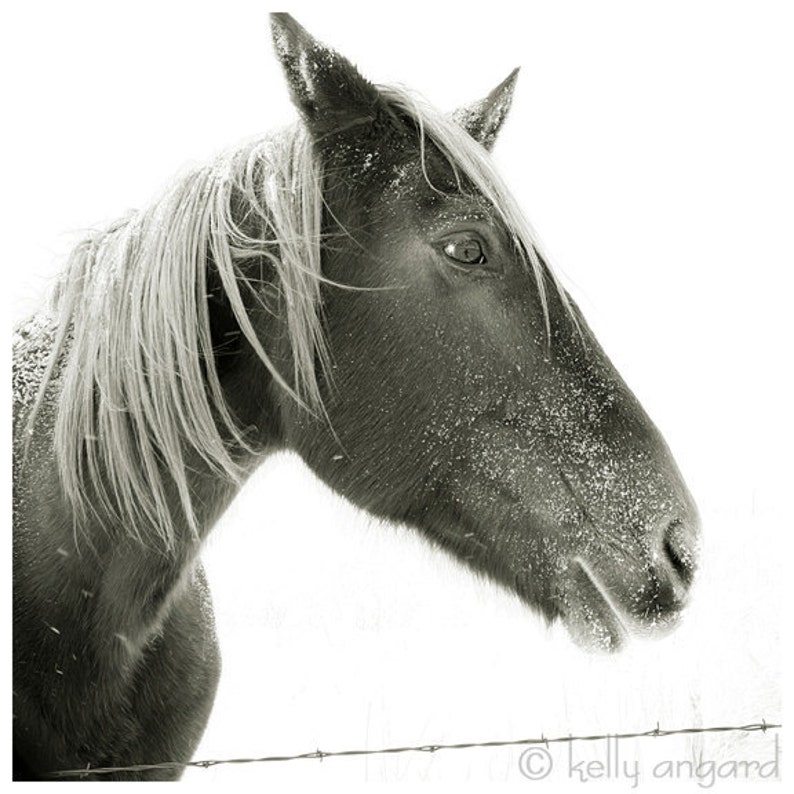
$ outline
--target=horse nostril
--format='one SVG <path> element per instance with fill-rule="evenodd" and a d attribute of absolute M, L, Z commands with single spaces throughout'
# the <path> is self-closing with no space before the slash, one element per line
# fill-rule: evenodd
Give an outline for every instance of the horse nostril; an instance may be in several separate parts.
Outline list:
<path fill-rule="evenodd" d="M 696 566 L 696 531 L 694 527 L 688 527 L 681 519 L 675 519 L 667 525 L 662 538 L 662 548 L 665 559 L 679 581 L 688 587 L 692 583 Z"/>

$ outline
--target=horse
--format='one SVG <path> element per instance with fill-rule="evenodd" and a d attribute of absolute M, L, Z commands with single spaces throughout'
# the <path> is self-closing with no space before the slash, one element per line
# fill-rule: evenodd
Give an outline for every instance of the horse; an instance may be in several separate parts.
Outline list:
<path fill-rule="evenodd" d="M 210 599 L 200 561 L 202 543 L 244 482 L 269 454 L 292 449 L 334 491 L 376 517 L 408 525 L 467 565 L 509 589 L 550 622 L 560 619 L 583 649 L 614 651 L 631 635 L 665 633 L 681 616 L 696 569 L 699 525 L 696 506 L 661 435 L 596 342 L 579 308 L 555 275 L 534 233 L 489 156 L 512 103 L 517 70 L 482 99 L 447 115 L 406 89 L 374 85 L 340 54 L 316 40 L 286 13 L 271 15 L 272 41 L 299 118 L 295 125 L 241 144 L 178 177 L 147 206 L 88 236 L 73 250 L 45 308 L 15 329 L 13 352 L 14 438 L 14 778 L 52 778 L 67 770 L 83 770 L 83 777 L 122 780 L 175 779 L 193 755 L 211 710 L 221 665 Z"/>

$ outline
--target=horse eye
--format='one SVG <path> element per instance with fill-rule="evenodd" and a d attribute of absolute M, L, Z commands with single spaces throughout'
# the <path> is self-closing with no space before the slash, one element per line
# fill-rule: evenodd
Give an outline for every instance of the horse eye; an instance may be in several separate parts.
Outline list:
<path fill-rule="evenodd" d="M 482 245 L 479 240 L 471 238 L 452 240 L 445 244 L 443 250 L 446 256 L 455 261 L 463 264 L 472 265 L 481 265 L 487 262 Z"/>

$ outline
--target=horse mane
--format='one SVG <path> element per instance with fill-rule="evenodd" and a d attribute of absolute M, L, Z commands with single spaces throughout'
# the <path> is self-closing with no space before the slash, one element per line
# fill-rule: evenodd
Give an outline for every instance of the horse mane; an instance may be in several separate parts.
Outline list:
<path fill-rule="evenodd" d="M 189 461 L 199 457 L 215 472 L 233 482 L 241 482 L 247 472 L 233 451 L 251 447 L 226 403 L 215 364 L 207 292 L 208 267 L 214 267 L 240 331 L 277 383 L 309 411 L 324 413 L 316 371 L 329 365 L 320 308 L 323 169 L 306 128 L 299 123 L 277 134 L 249 142 L 179 176 L 151 205 L 89 236 L 75 247 L 52 295 L 50 310 L 57 324 L 52 352 L 26 425 L 29 437 L 50 382 L 57 380 L 60 391 L 53 441 L 63 492 L 74 513 L 75 527 L 92 515 L 107 525 L 110 518 L 139 541 L 158 540 L 167 551 L 175 549 L 178 518 L 168 497 L 169 487 L 177 491 L 183 520 L 196 538 L 199 528 L 188 478 Z M 483 149 L 456 123 L 401 88 L 382 88 L 387 101 L 417 124 L 423 166 L 428 141 L 495 207 L 536 279 L 548 326 L 545 279 L 555 276 L 545 272 L 539 257 L 537 238 Z M 264 307 L 263 285 L 247 273 L 246 264 L 263 260 L 272 265 L 282 297 L 294 368 L 291 381 L 277 370 L 253 327 L 247 306 L 252 298 Z"/>

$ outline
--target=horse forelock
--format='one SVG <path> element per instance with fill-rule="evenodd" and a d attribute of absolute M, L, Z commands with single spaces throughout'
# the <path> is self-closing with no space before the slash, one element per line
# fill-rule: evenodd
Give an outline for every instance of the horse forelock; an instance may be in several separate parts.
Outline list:
<path fill-rule="evenodd" d="M 557 293 L 566 311 L 571 310 L 567 293 L 548 264 L 551 260 L 544 251 L 538 235 L 521 209 L 495 165 L 489 151 L 475 141 L 451 115 L 440 113 L 414 93 L 402 88 L 384 87 L 382 92 L 392 106 L 412 119 L 418 128 L 420 165 L 424 179 L 431 188 L 435 189 L 426 166 L 427 151 L 430 145 L 434 146 L 446 160 L 460 183 L 462 178 L 492 206 L 513 239 L 514 249 L 533 275 L 542 307 L 548 337 L 550 333 L 550 320 L 547 288 L 549 287 Z M 573 324 L 578 325 L 576 317 L 569 311 Z"/>

